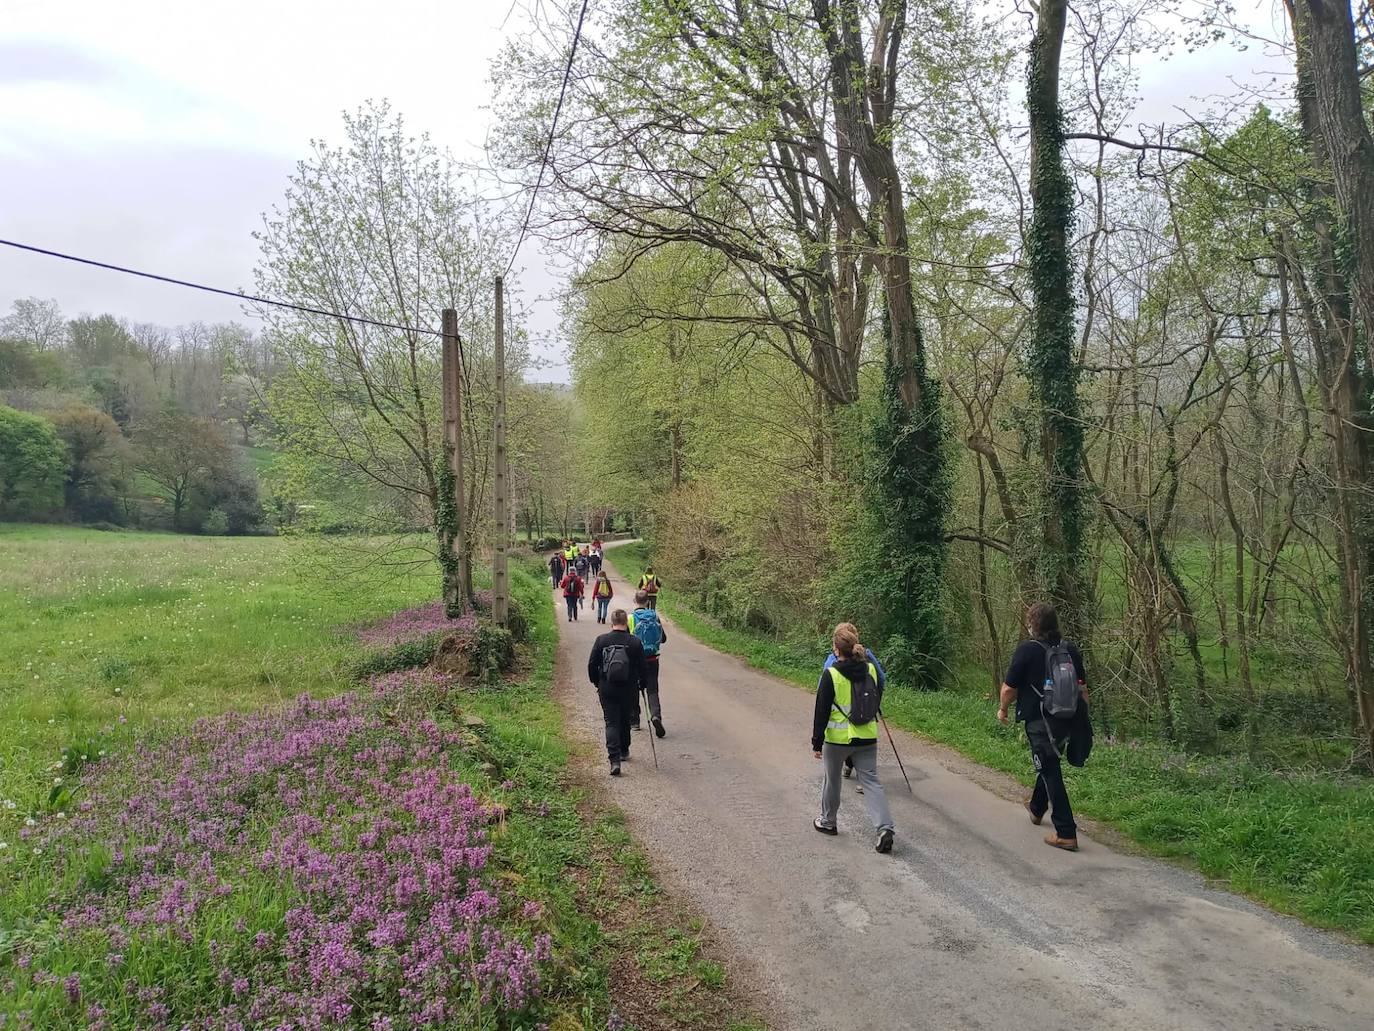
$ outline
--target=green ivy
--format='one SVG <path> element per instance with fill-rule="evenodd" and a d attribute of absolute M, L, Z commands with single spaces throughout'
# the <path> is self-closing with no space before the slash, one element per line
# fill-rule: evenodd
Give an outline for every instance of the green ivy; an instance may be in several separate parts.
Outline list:
<path fill-rule="evenodd" d="M 1089 522 L 1083 475 L 1084 440 L 1079 387 L 1081 369 L 1077 359 L 1073 267 L 1068 245 L 1074 218 L 1074 188 L 1065 165 L 1063 115 L 1057 96 L 1042 87 L 1047 76 L 1044 32 L 1037 32 L 1031 44 L 1027 94 L 1032 150 L 1036 157 L 1032 173 L 1033 210 L 1026 244 L 1033 304 L 1030 341 L 1025 361 L 1030 390 L 1031 418 L 1024 422 L 1024 450 L 1040 457 L 1040 477 L 1029 507 L 1039 532 L 1021 535 L 1023 546 L 1035 548 L 1025 563 L 1059 609 L 1065 626 L 1082 637 L 1088 605 L 1082 575 Z"/>
<path fill-rule="evenodd" d="M 952 500 L 952 485 L 938 387 L 927 375 L 923 337 L 918 326 L 913 348 L 901 350 L 911 355 L 920 395 L 914 410 L 902 400 L 901 383 L 906 371 L 893 357 L 891 320 L 884 309 L 883 324 L 886 358 L 881 404 L 872 423 L 869 442 L 871 487 L 868 493 L 878 573 L 874 584 L 880 603 L 878 619 L 885 661 L 899 677 L 922 689 L 937 689 L 945 678 L 944 572 L 947 548 L 946 523 Z"/>
<path fill-rule="evenodd" d="M 438 542 L 438 558 L 442 575 L 442 593 L 448 618 L 455 619 L 465 615 L 470 600 L 464 597 L 459 563 L 454 546 L 458 538 L 458 514 L 454 500 L 455 483 L 451 467 L 453 447 L 446 443 L 436 473 L 438 495 L 435 507 L 435 530 Z"/>

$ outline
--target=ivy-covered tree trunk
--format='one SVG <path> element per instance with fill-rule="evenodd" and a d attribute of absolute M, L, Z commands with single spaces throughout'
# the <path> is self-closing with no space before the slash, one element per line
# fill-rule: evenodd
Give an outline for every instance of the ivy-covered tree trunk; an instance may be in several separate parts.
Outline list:
<path fill-rule="evenodd" d="M 1342 570 L 1341 597 L 1344 619 L 1346 672 L 1358 760 L 1374 768 L 1374 556 L 1374 321 L 1374 146 L 1361 109 L 1353 26 L 1348 4 L 1289 0 L 1287 8 L 1294 31 L 1299 119 L 1314 175 L 1308 184 L 1315 244 L 1311 262 L 1319 301 L 1306 303 L 1331 447 L 1334 486 L 1333 505 Z"/>
<path fill-rule="evenodd" d="M 1038 549 L 1029 558 L 1038 583 L 1060 611 L 1062 622 L 1071 634 L 1084 635 L 1088 605 L 1084 561 L 1087 532 L 1087 507 L 1084 503 L 1083 436 L 1078 389 L 1080 370 L 1075 352 L 1075 310 L 1069 242 L 1073 216 L 1073 186 L 1065 166 L 1063 118 L 1059 100 L 1060 63 L 1068 0 L 1042 0 L 1030 56 L 1027 97 L 1030 131 L 1030 192 L 1032 211 L 1027 248 L 1033 301 L 1031 334 L 1027 358 L 1032 417 L 1026 431 L 1037 437 L 1026 450 L 1038 453 L 1040 485 L 1035 506 L 1039 533 L 1020 545 Z"/>
<path fill-rule="evenodd" d="M 883 574 L 875 579 L 884 626 L 884 659 L 888 666 L 921 690 L 939 689 L 947 671 L 945 658 L 948 650 L 944 620 L 944 572 L 947 548 L 946 522 L 952 494 L 937 387 L 927 376 L 923 342 L 918 325 L 912 358 L 904 367 L 895 356 L 900 350 L 891 346 L 892 321 L 884 309 L 883 322 L 886 358 L 882 402 L 872 426 L 870 505 Z M 904 384 L 914 380 L 920 388 L 915 406 L 906 400 Z"/>

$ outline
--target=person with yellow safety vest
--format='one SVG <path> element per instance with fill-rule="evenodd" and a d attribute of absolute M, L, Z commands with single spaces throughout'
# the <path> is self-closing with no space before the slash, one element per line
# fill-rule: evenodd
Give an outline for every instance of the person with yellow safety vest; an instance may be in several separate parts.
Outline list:
<path fill-rule="evenodd" d="M 838 834 L 837 818 L 841 795 L 842 773 L 846 759 L 852 759 L 855 774 L 864 790 L 863 795 L 869 818 L 877 833 L 875 851 L 889 854 L 893 848 L 894 827 L 886 797 L 877 775 L 877 745 L 878 731 L 876 703 L 865 722 L 853 722 L 850 718 L 875 691 L 880 701 L 884 680 L 859 639 L 858 631 L 851 623 L 841 623 L 834 630 L 831 643 L 837 661 L 822 672 L 817 691 L 811 743 L 815 758 L 822 761 L 824 772 L 820 815 L 812 823 L 818 832 L 830 835 Z"/>

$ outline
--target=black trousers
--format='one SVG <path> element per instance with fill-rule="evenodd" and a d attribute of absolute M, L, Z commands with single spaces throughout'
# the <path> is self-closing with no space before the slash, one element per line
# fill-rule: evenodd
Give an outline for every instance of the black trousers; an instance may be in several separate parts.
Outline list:
<path fill-rule="evenodd" d="M 645 670 L 645 692 L 648 700 L 650 718 L 661 718 L 661 708 L 659 690 L 659 659 L 646 659 L 644 666 Z M 632 701 L 631 724 L 639 724 L 642 717 L 641 696 L 636 692 Z"/>
<path fill-rule="evenodd" d="M 1060 753 L 1044 719 L 1027 722 L 1025 728 L 1037 777 L 1030 802 L 1030 809 L 1037 816 L 1043 815 L 1048 809 L 1057 835 L 1062 838 L 1076 838 L 1076 826 L 1064 781 Z"/>
<path fill-rule="evenodd" d="M 602 683 L 597 690 L 604 718 L 606 744 L 609 762 L 616 763 L 629 754 L 631 734 L 631 707 L 636 697 L 630 687 L 615 688 Z"/>

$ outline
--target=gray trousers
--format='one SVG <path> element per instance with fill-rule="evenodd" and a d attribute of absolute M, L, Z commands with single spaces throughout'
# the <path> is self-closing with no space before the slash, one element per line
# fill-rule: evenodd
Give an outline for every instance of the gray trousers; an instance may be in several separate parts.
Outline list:
<path fill-rule="evenodd" d="M 823 778 L 820 819 L 822 825 L 834 828 L 836 824 L 843 780 L 842 771 L 846 757 L 852 757 L 855 776 L 864 789 L 863 796 L 870 821 L 876 830 L 893 829 L 893 822 L 885 794 L 877 776 L 877 742 L 852 745 L 839 745 L 825 742 L 822 749 Z"/>

